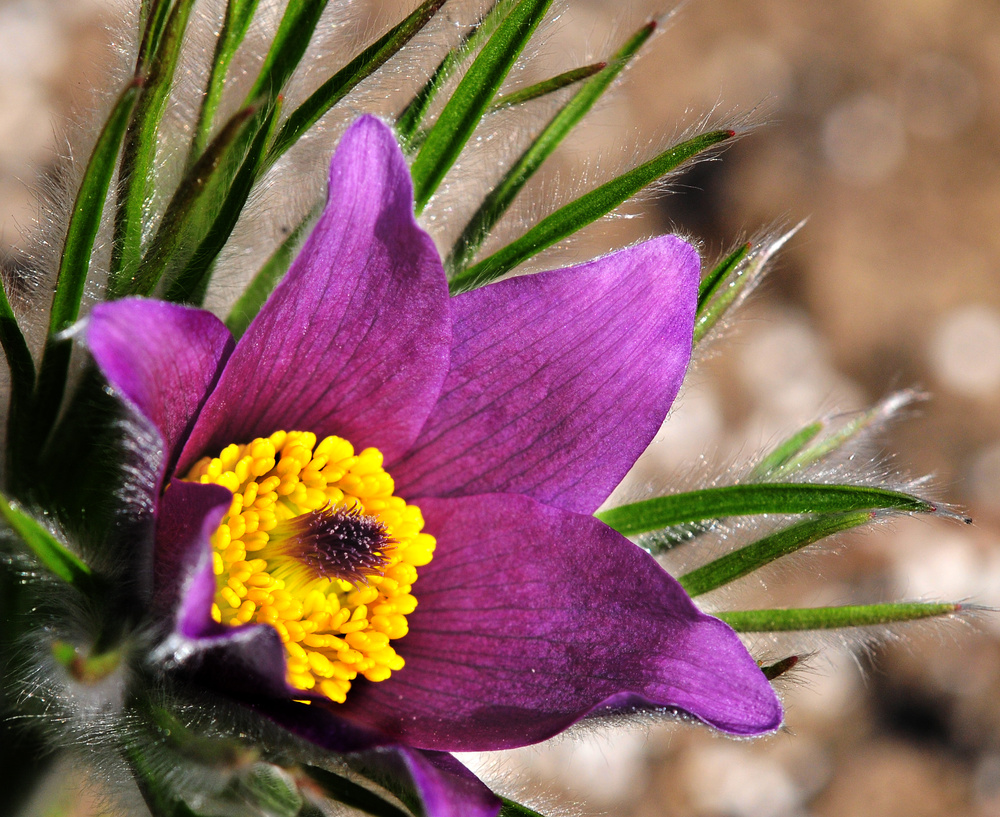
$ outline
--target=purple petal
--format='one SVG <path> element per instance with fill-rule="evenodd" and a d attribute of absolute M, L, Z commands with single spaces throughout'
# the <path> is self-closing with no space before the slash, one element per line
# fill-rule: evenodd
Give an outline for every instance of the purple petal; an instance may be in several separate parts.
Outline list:
<path fill-rule="evenodd" d="M 674 707 L 730 734 L 749 735 L 775 730 L 781 720 L 781 707 L 771 687 L 734 632 L 721 621 L 700 613 L 681 588 L 649 555 L 592 517 L 570 513 L 513 494 L 419 501 L 430 531 L 438 538 L 438 550 L 414 587 L 419 606 L 410 618 L 410 632 L 396 648 L 407 664 L 388 680 L 375 684 L 356 683 L 339 713 L 417 747 L 455 751 L 512 748 L 549 738 L 599 707 L 643 706 Z"/>
<path fill-rule="evenodd" d="M 334 433 L 350 440 L 358 449 L 376 445 L 391 459 L 409 447 L 434 404 L 447 371 L 450 336 L 447 283 L 440 260 L 431 238 L 417 225 L 413 215 L 412 186 L 407 166 L 390 130 L 373 117 L 363 117 L 346 132 L 332 161 L 327 208 L 290 270 L 238 344 L 185 449 L 179 468 L 183 470 L 201 455 L 281 429 L 313 431 L 320 437 Z"/>
<path fill-rule="evenodd" d="M 699 267 L 696 251 L 681 240 L 668 235 L 574 268 L 506 280 L 454 298 L 452 366 L 439 402 L 406 459 L 390 467 L 402 496 L 456 496 L 498 492 L 521 493 L 568 510 L 591 513 L 604 501 L 656 434 L 678 390 L 690 356 Z"/>
<path fill-rule="evenodd" d="M 220 365 L 231 350 L 233 341 L 227 329 L 214 315 L 205 311 L 158 301 L 130 298 L 95 306 L 86 325 L 86 342 L 96 362 L 109 383 L 150 420 L 163 437 L 168 460 L 185 437 L 202 402 L 215 381 Z"/>
<path fill-rule="evenodd" d="M 219 629 L 209 615 L 216 589 L 216 579 L 213 571 L 210 538 L 219 525 L 232 500 L 232 492 L 220 486 L 184 482 L 176 479 L 171 481 L 160 501 L 157 523 L 154 570 L 154 607 L 161 616 L 173 615 L 175 629 L 185 637 L 196 638 Z"/>
<path fill-rule="evenodd" d="M 417 812 L 427 817 L 497 817 L 502 803 L 475 775 L 451 755 L 445 753 L 421 751 L 402 746 L 395 746 L 346 757 L 349 766 L 393 793 L 408 805 L 418 802 L 421 807 Z"/>
<path fill-rule="evenodd" d="M 270 625 L 231 627 L 217 623 L 210 616 L 217 583 L 212 566 L 210 538 L 231 502 L 232 494 L 221 486 L 189 483 L 174 479 L 164 492 L 160 504 L 157 523 L 154 591 L 155 609 L 165 618 L 172 616 L 173 633 L 158 647 L 160 660 L 214 688 L 233 696 L 269 697 L 287 700 L 293 692 L 286 682 L 285 650 L 278 634 Z"/>

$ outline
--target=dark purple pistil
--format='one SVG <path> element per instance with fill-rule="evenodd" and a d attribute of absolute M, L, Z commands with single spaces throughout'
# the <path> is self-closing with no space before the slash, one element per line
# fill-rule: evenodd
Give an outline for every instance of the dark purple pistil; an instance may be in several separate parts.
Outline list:
<path fill-rule="evenodd" d="M 381 523 L 375 518 L 365 514 L 358 508 L 347 509 L 328 506 L 293 518 L 280 524 L 270 534 L 272 541 L 281 540 L 288 555 L 313 570 L 317 575 L 330 579 L 342 579 L 353 583 L 362 582 L 369 576 L 380 572 L 388 560 L 384 552 L 394 544 Z"/>

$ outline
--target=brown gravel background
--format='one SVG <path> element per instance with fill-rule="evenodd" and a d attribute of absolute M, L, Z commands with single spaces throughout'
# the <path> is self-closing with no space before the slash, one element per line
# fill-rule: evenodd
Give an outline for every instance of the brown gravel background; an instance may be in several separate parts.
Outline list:
<path fill-rule="evenodd" d="M 934 393 L 914 417 L 892 429 L 886 445 L 912 473 L 933 473 L 938 495 L 975 516 L 971 529 L 943 520 L 907 522 L 844 539 L 842 549 L 768 575 L 768 590 L 788 605 L 899 598 L 960 598 L 1000 607 L 1000 152 L 1000 4 L 993 0 L 797 0 L 706 0 L 688 4 L 559 160 L 560 172 L 572 178 L 584 156 L 600 156 L 615 168 L 633 157 L 627 145 L 656 143 L 705 113 L 751 112 L 761 128 L 726 152 L 723 162 L 701 165 L 639 219 L 617 222 L 593 240 L 597 250 L 671 227 L 702 237 L 710 253 L 761 227 L 809 217 L 735 331 L 697 369 L 645 470 L 685 473 L 703 452 L 717 465 L 739 460 L 825 410 L 859 408 L 899 387 L 915 385 Z M 989 614 L 972 622 L 909 628 L 855 660 L 857 639 L 806 642 L 807 649 L 829 648 L 786 688 L 787 727 L 771 739 L 741 743 L 718 739 L 697 728 L 664 724 L 598 733 L 508 755 L 502 765 L 526 790 L 546 792 L 545 804 L 584 802 L 579 814 L 794 817 L 1000 816 L 1000 622 Z M 98 0 L 0 0 L 0 247 L 14 246 L 35 212 L 29 190 L 45 175 L 57 143 L 53 126 L 102 74 L 107 6 Z M 561 69 L 599 55 L 655 10 L 649 5 L 575 0 L 550 30 L 541 56 Z M 767 604 L 757 582 L 732 604 Z M 389 4 L 379 4 L 378 20 L 395 14 Z"/>

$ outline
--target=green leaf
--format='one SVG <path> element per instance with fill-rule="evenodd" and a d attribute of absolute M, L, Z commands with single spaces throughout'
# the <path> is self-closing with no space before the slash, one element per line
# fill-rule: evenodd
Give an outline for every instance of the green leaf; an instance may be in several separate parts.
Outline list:
<path fill-rule="evenodd" d="M 686 544 L 710 530 L 713 525 L 713 520 L 703 522 L 691 522 L 667 527 L 644 535 L 639 543 L 643 548 L 654 555 L 661 554 L 681 545 Z"/>
<path fill-rule="evenodd" d="M 645 533 L 680 524 L 732 516 L 775 514 L 831 513 L 883 509 L 905 512 L 932 513 L 938 509 L 925 501 L 905 493 L 873 487 L 837 484 L 791 483 L 766 483 L 718 487 L 654 498 L 598 512 L 595 517 L 627 536 Z"/>
<path fill-rule="evenodd" d="M 176 265 L 183 254 L 183 243 L 192 240 L 192 222 L 205 211 L 205 199 L 216 195 L 242 159 L 246 149 L 247 137 L 254 135 L 254 129 L 260 127 L 259 108 L 250 107 L 238 112 L 226 125 L 181 181 L 161 220 L 159 228 L 142 260 L 131 286 L 132 293 L 147 296 L 153 292 L 161 278 L 171 265 Z"/>
<path fill-rule="evenodd" d="M 868 523 L 874 516 L 873 511 L 849 513 L 826 514 L 791 525 L 744 547 L 740 548 L 680 577 L 678 581 L 690 596 L 694 597 L 715 589 L 751 573 L 783 556 L 790 554 L 833 534 Z"/>
<path fill-rule="evenodd" d="M 500 796 L 502 804 L 501 809 L 498 817 L 543 817 L 545 816 L 536 811 L 505 797 Z"/>
<path fill-rule="evenodd" d="M 825 424 L 821 422 L 816 422 L 806 426 L 785 440 L 765 456 L 754 468 L 749 477 L 750 481 L 762 480 L 772 475 L 784 466 L 823 430 Z"/>
<path fill-rule="evenodd" d="M 65 391 L 72 350 L 72 340 L 58 336 L 78 319 L 96 236 L 99 230 L 110 183 L 115 171 L 120 145 L 142 91 L 141 83 L 134 81 L 121 94 L 103 128 L 86 167 L 70 219 L 64 245 L 50 314 L 49 331 L 42 357 L 30 418 L 14 417 L 14 424 L 23 436 L 25 445 L 41 447 L 57 416 Z"/>
<path fill-rule="evenodd" d="M 866 411 L 860 412 L 833 433 L 820 438 L 814 445 L 809 446 L 803 445 L 801 450 L 795 452 L 777 467 L 773 472 L 775 477 L 784 477 L 810 466 L 841 449 L 845 445 L 878 423 L 890 417 L 917 397 L 913 392 L 903 391 L 891 395 Z M 829 421 L 821 421 L 816 424 L 825 428 L 829 425 Z"/>
<path fill-rule="evenodd" d="M 49 331 L 50 337 L 64 331 L 78 319 L 84 288 L 88 275 L 93 247 L 100 225 L 110 183 L 115 171 L 119 151 L 125 132 L 142 90 L 141 82 L 133 81 L 122 93 L 106 121 L 88 162 L 72 212 L 63 249 L 50 316 Z"/>
<path fill-rule="evenodd" d="M 701 287 L 699 293 L 699 304 L 695 322 L 693 342 L 695 346 L 701 342 L 728 312 L 732 308 L 738 304 L 760 278 L 768 263 L 787 241 L 806 223 L 802 221 L 790 230 L 773 240 L 759 246 L 733 265 L 720 277 L 715 281 L 711 292 L 706 292 L 703 303 Z"/>
<path fill-rule="evenodd" d="M 411 168 L 414 186 L 416 211 L 420 213 L 460 153 L 518 57 L 546 13 L 552 0 L 520 0 L 498 27 L 468 70 L 431 129 Z"/>
<path fill-rule="evenodd" d="M 208 143 L 224 90 L 229 66 L 237 50 L 243 41 L 257 7 L 259 0 L 228 0 L 222 25 L 219 32 L 204 96 L 200 107 L 188 164 L 192 165 L 202 153 Z"/>
<path fill-rule="evenodd" d="M 178 0 L 172 7 L 147 68 L 140 62 L 138 77 L 146 71 L 138 99 L 125 135 L 119 175 L 120 179 L 109 275 L 108 297 L 113 298 L 128 294 L 131 278 L 136 272 L 141 257 L 142 241 L 147 219 L 147 205 L 152 191 L 159 127 L 169 96 L 187 24 L 195 0 Z"/>
<path fill-rule="evenodd" d="M 698 297 L 696 314 L 700 314 L 704 309 L 710 299 L 715 295 L 719 288 L 728 277 L 748 255 L 752 246 L 749 242 L 737 248 L 719 262 L 708 275 L 703 278 L 699 285 Z"/>
<path fill-rule="evenodd" d="M 652 160 L 601 186 L 564 206 L 541 221 L 518 239 L 487 258 L 455 275 L 449 284 L 453 293 L 489 282 L 509 271 L 548 247 L 566 238 L 610 212 L 648 185 L 667 174 L 686 161 L 735 135 L 730 129 L 702 134 L 671 148 Z"/>
<path fill-rule="evenodd" d="M 302 765 L 302 771 L 323 788 L 330 798 L 349 807 L 377 817 L 412 817 L 409 813 L 392 804 L 369 789 L 347 778 L 316 766 Z"/>
<path fill-rule="evenodd" d="M 285 771 L 270 763 L 258 763 L 246 774 L 234 782 L 231 800 L 234 805 L 245 807 L 246 802 L 252 803 L 256 809 L 270 817 L 297 817 L 304 804 L 304 800 L 294 781 Z"/>
<path fill-rule="evenodd" d="M 303 235 L 322 210 L 321 204 L 315 207 L 293 230 L 261 268 L 231 309 L 225 321 L 227 327 L 236 339 L 241 337 L 270 295 L 289 267 Z"/>
<path fill-rule="evenodd" d="M 491 114 L 512 107 L 518 106 L 558 91 L 573 84 L 588 79 L 608 67 L 608 62 L 599 62 L 570 70 L 540 82 L 498 98 L 488 108 L 486 113 Z"/>
<path fill-rule="evenodd" d="M 417 9 L 377 41 L 365 49 L 327 81 L 290 115 L 279 131 L 269 151 L 264 167 L 268 167 L 282 155 L 296 142 L 325 114 L 361 82 L 372 74 L 393 56 L 423 28 L 444 4 L 445 0 L 426 0 Z"/>
<path fill-rule="evenodd" d="M 560 109 L 485 198 L 458 238 L 445 263 L 446 269 L 457 270 L 467 265 L 497 222 L 506 211 L 523 187 L 555 149 L 601 97 L 615 79 L 652 35 L 656 27 L 656 22 L 650 22 L 638 30 L 612 58 L 605 68 L 585 82 L 564 106 Z"/>
<path fill-rule="evenodd" d="M 418 139 L 417 134 L 435 98 L 440 90 L 469 54 L 477 50 L 482 43 L 496 28 L 515 0 L 496 0 L 479 22 L 470 29 L 456 46 L 449 50 L 425 83 L 396 119 L 396 133 L 405 151 L 412 152 L 419 148 L 426 137 L 426 132 Z"/>
<path fill-rule="evenodd" d="M 137 74 L 142 75 L 148 71 L 151 61 L 159 47 L 172 5 L 172 0 L 142 0 L 140 15 L 140 29 L 143 33 L 139 46 L 137 57 Z"/>
<path fill-rule="evenodd" d="M 836 606 L 832 607 L 727 611 L 714 614 L 739 632 L 782 632 L 880 626 L 954 614 L 963 611 L 963 605 L 956 603 L 932 603 L 904 602 L 863 605 Z"/>
<path fill-rule="evenodd" d="M 69 550 L 38 522 L 0 494 L 0 515 L 45 567 L 56 576 L 66 582 L 81 589 L 90 589 L 93 585 L 93 577 L 89 566 Z"/>
<path fill-rule="evenodd" d="M 245 106 L 250 105 L 261 96 L 274 102 L 300 63 L 326 5 L 329 0 L 294 0 L 287 4 L 279 26 L 254 85 L 246 98 Z"/>
<path fill-rule="evenodd" d="M 129 745 L 124 750 L 124 755 L 147 807 L 153 817 L 205 817 L 196 812 L 182 799 L 171 791 L 162 773 L 157 770 L 160 765 L 144 755 L 142 748 L 135 745 Z"/>
<path fill-rule="evenodd" d="M 213 271 L 214 262 L 231 235 L 243 211 L 257 178 L 280 111 L 280 100 L 277 104 L 261 111 L 254 116 L 254 126 L 243 132 L 255 134 L 237 173 L 232 178 L 226 190 L 221 192 L 222 200 L 210 225 L 193 253 L 181 269 L 171 275 L 171 279 L 166 289 L 166 299 L 174 302 L 200 304 L 204 297 Z"/>
<path fill-rule="evenodd" d="M 35 383 L 35 370 L 33 358 L 7 296 L 5 288 L 0 280 L 0 341 L 9 367 L 11 382 L 11 393 L 8 420 L 7 441 L 8 473 L 16 473 L 20 466 L 19 457 L 24 434 L 23 425 L 24 420 L 23 413 L 30 403 Z"/>

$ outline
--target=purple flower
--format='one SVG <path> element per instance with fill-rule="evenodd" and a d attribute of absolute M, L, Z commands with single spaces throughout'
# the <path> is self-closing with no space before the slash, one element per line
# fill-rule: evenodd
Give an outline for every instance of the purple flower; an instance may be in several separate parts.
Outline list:
<path fill-rule="evenodd" d="M 577 267 L 513 278 L 450 299 L 438 252 L 415 221 L 408 169 L 388 127 L 367 116 L 348 129 L 332 161 L 327 208 L 293 266 L 239 342 L 208 312 L 150 300 L 131 299 L 95 306 L 85 334 L 91 353 L 112 387 L 160 432 L 164 445 L 154 559 L 154 607 L 167 626 L 161 652 L 187 674 L 240 700 L 301 735 L 348 756 L 364 772 L 391 782 L 405 779 L 430 815 L 495 815 L 497 799 L 445 752 L 516 747 L 548 738 L 586 716 L 633 708 L 669 707 L 738 736 L 775 730 L 782 712 L 771 687 L 732 629 L 701 612 L 648 554 L 591 516 L 655 435 L 678 390 L 689 359 L 699 264 L 695 250 L 676 237 L 661 237 Z"/>

